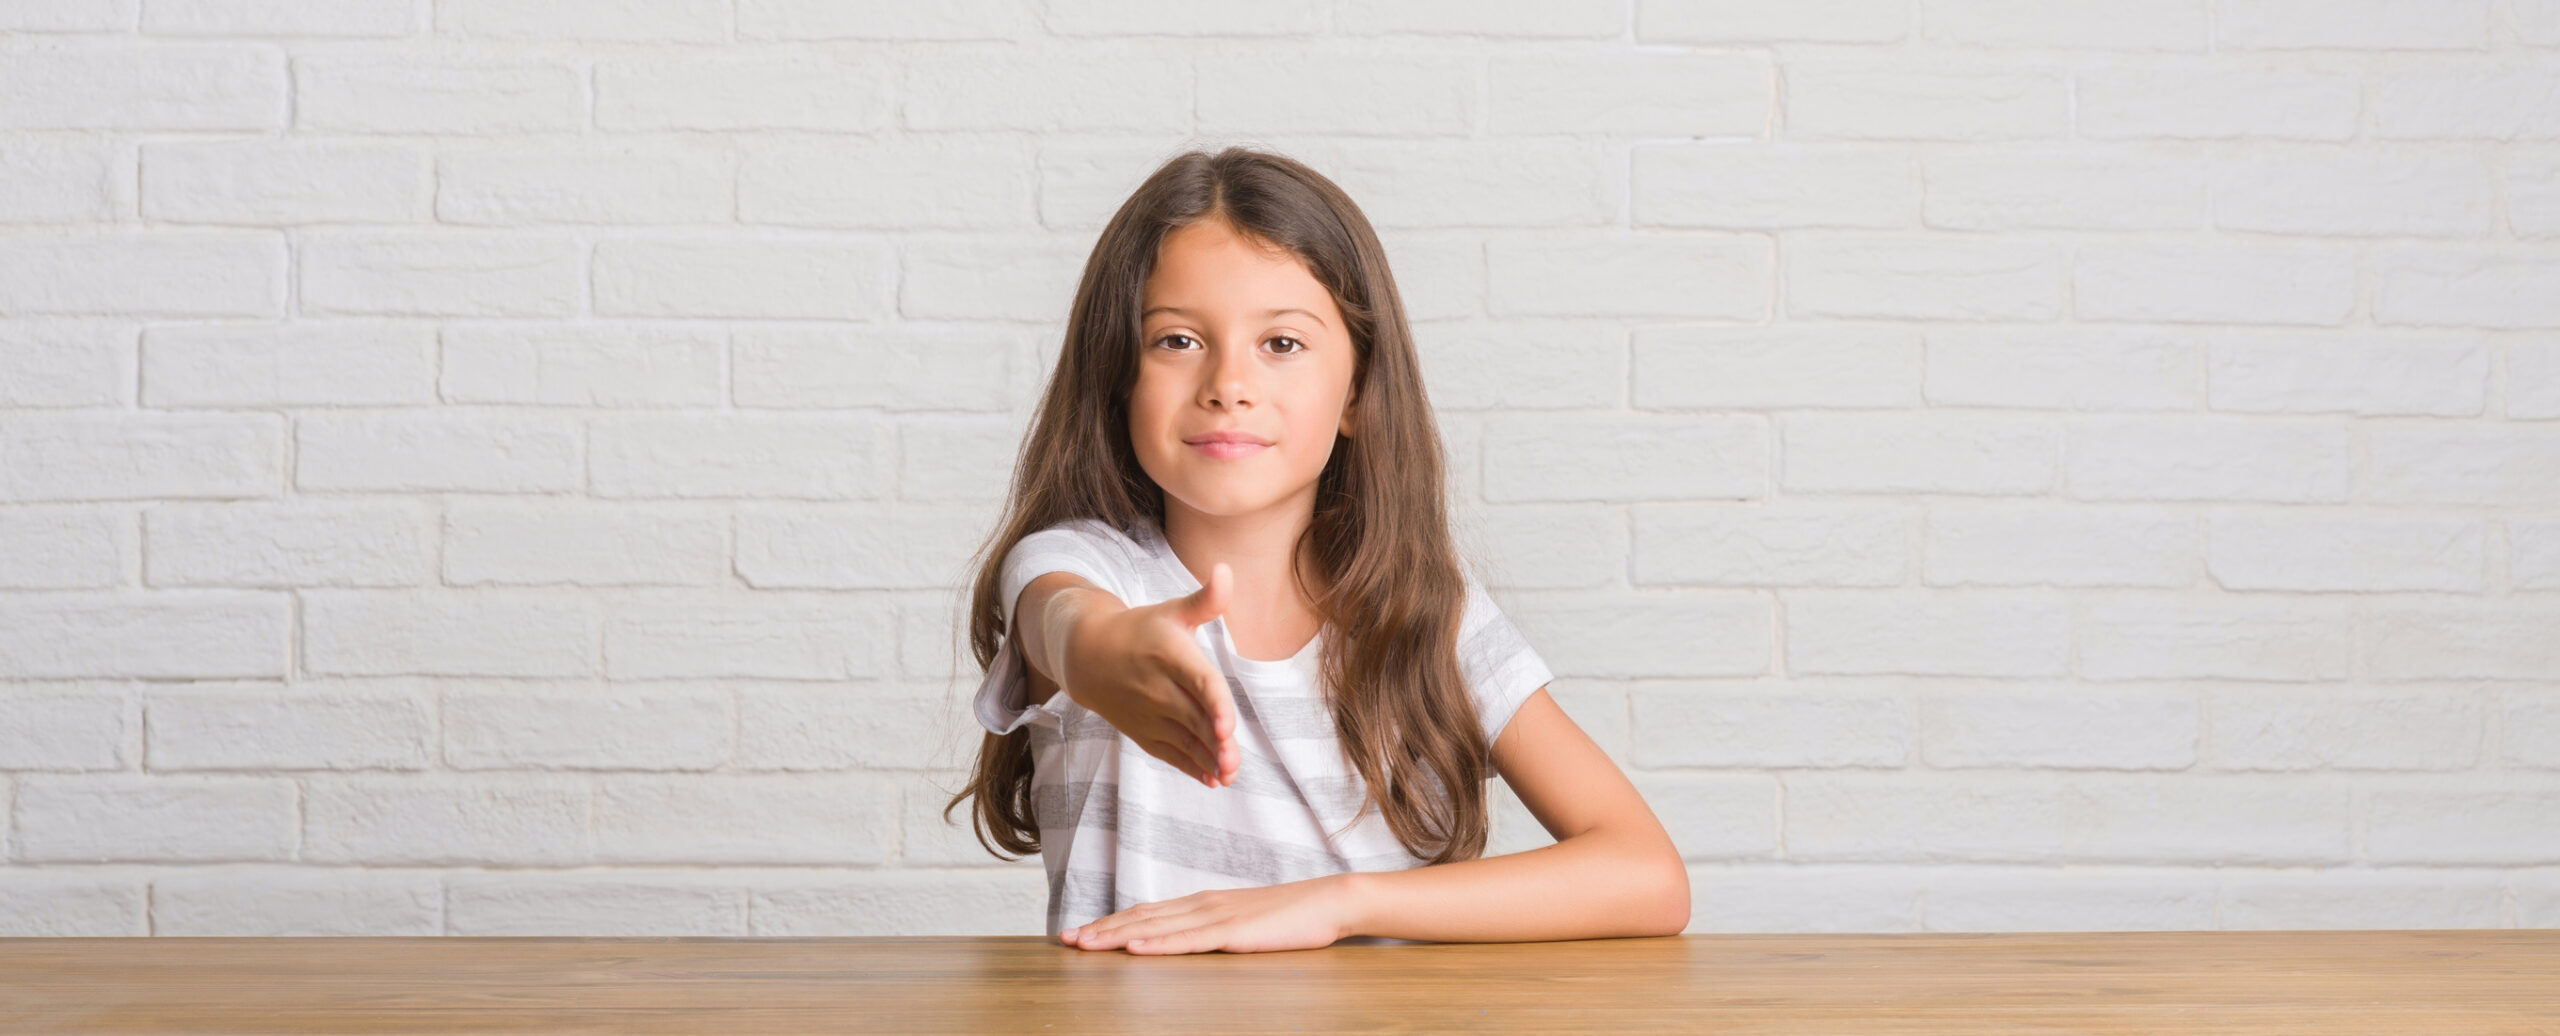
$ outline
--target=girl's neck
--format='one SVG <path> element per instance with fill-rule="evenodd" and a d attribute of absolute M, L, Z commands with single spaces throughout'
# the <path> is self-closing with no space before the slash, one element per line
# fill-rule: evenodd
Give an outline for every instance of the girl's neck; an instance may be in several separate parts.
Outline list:
<path fill-rule="evenodd" d="M 1312 500 L 1297 509 L 1273 508 L 1262 514 L 1235 517 L 1202 515 L 1168 499 L 1162 532 L 1177 558 L 1201 585 L 1207 586 L 1215 564 L 1224 562 L 1231 568 L 1230 609 L 1265 618 L 1316 612 L 1315 592 L 1320 591 L 1319 576 L 1297 546 L 1312 520 Z"/>

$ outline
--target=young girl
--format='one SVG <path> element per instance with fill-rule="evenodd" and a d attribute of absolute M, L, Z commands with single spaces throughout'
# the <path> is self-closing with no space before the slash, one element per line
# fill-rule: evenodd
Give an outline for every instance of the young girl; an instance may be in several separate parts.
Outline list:
<path fill-rule="evenodd" d="M 1107 223 L 1085 267 L 1057 362 L 1015 468 L 1007 519 L 980 558 L 970 617 L 971 649 L 986 673 L 974 705 L 986 733 L 971 780 L 943 812 L 974 796 L 979 840 L 1001 859 L 1041 851 L 1048 875 L 1048 928 L 1068 946 L 1150 953 L 1311 949 L 1344 940 L 1508 941 L 1680 933 L 1689 920 L 1687 875 L 1677 850 L 1630 782 L 1545 692 L 1551 673 L 1458 558 L 1447 522 L 1441 445 L 1405 315 L 1374 229 L 1337 185 L 1296 160 L 1243 148 L 1180 154 L 1153 173 Z M 1486 780 L 1498 772 L 1558 843 L 1485 859 Z"/>

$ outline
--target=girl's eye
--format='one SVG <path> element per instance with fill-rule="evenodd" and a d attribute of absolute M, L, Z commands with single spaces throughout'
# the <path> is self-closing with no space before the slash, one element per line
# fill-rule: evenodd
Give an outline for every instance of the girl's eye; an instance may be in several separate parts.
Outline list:
<path fill-rule="evenodd" d="M 1286 336 L 1278 336 L 1270 340 L 1276 342 L 1287 342 L 1294 347 L 1283 354 L 1290 355 L 1305 351 L 1307 347 L 1299 340 Z M 1178 339 L 1197 341 L 1190 336 L 1177 333 L 1160 338 L 1157 342 L 1158 346 Z"/>

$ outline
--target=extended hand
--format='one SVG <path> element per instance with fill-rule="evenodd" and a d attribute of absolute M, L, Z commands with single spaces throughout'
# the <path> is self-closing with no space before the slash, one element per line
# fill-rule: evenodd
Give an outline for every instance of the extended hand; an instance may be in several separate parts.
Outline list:
<path fill-rule="evenodd" d="M 1092 950 L 1124 947 L 1131 954 L 1178 954 L 1221 950 L 1236 953 L 1322 948 L 1350 934 L 1351 908 L 1348 875 L 1337 874 L 1263 887 L 1208 890 L 1173 899 L 1140 904 L 1099 919 L 1061 935 L 1062 944 Z"/>

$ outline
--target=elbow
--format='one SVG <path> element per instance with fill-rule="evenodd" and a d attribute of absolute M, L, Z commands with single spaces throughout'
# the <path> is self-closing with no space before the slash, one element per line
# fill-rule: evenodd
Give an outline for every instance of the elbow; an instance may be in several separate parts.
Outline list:
<path fill-rule="evenodd" d="M 1625 859 L 1630 870 L 1624 888 L 1639 891 L 1627 917 L 1629 934 L 1643 936 L 1679 935 L 1687 929 L 1691 919 L 1690 882 L 1685 859 L 1666 833 L 1656 830 L 1655 837 L 1641 839 L 1627 850 Z"/>
<path fill-rule="evenodd" d="M 1686 930 L 1691 920 L 1690 882 L 1684 861 L 1675 849 L 1668 852 L 1666 861 L 1660 865 L 1666 873 L 1655 886 L 1658 890 L 1653 899 L 1656 908 L 1648 921 L 1647 935 L 1670 936 L 1678 935 Z"/>

